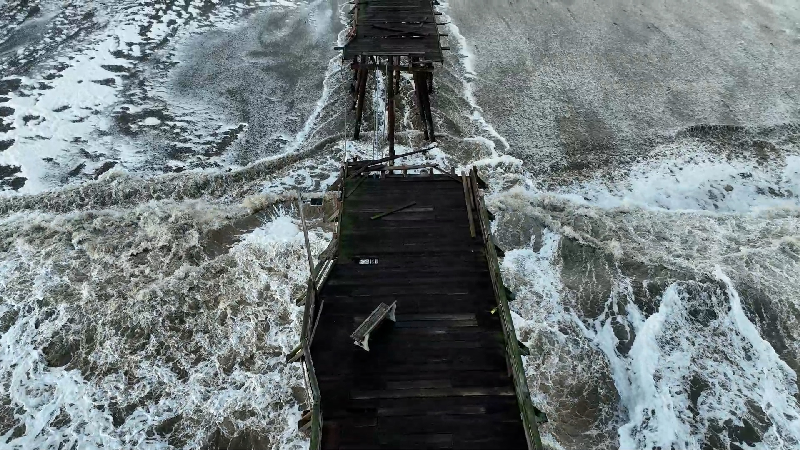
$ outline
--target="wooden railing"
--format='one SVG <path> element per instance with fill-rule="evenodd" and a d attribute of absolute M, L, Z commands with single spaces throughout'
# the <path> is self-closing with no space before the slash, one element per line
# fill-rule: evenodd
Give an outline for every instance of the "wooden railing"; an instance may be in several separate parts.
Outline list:
<path fill-rule="evenodd" d="M 477 210 L 478 220 L 483 237 L 493 287 L 497 301 L 497 311 L 501 321 L 505 344 L 507 362 L 514 382 L 516 395 L 525 431 L 529 449 L 536 450 L 543 449 L 538 427 L 536 411 L 532 403 L 522 362 L 520 345 L 516 335 L 505 289 L 503 283 L 494 242 L 491 233 L 489 216 L 485 204 L 483 193 L 478 187 L 477 171 L 474 167 L 470 172 L 470 189 Z"/>
<path fill-rule="evenodd" d="M 310 274 L 307 284 L 307 291 L 304 300 L 304 310 L 301 328 L 300 344 L 286 358 L 288 362 L 298 361 L 302 364 L 307 395 L 308 411 L 303 415 L 300 425 L 301 429 L 310 428 L 310 450 L 319 450 L 321 446 L 322 427 L 321 396 L 317 379 L 315 372 L 310 349 L 313 342 L 314 333 L 325 302 L 317 305 L 318 294 L 332 268 L 335 263 L 338 246 L 338 234 L 337 232 L 326 250 L 321 253 L 318 264 L 314 266 L 303 208 L 302 198 L 298 193 L 298 205 L 304 236 Z"/>
<path fill-rule="evenodd" d="M 322 420 L 320 400 L 321 397 L 311 355 L 310 348 L 313 337 L 312 318 L 314 314 L 316 290 L 313 285 L 314 281 L 312 278 L 309 283 L 308 294 L 305 304 L 302 329 L 301 332 L 301 350 L 302 354 L 299 359 L 303 368 L 306 387 L 310 418 L 303 416 L 308 422 L 303 427 L 310 426 L 310 450 L 319 450 L 321 446 L 321 440 Z"/>

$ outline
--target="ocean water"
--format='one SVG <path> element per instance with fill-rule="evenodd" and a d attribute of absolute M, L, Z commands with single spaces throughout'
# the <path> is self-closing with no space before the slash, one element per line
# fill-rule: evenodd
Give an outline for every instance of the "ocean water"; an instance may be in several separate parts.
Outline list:
<path fill-rule="evenodd" d="M 293 191 L 318 194 L 334 181 L 343 157 L 380 155 L 385 151 L 383 77 L 377 75 L 360 142 L 351 141 L 350 77 L 332 47 L 342 42 L 348 4 L 334 1 L 120 1 L 83 2 L 7 2 L 1 5 L 0 83 L 2 197 L 0 207 L 0 449 L 196 449 L 307 448 L 308 437 L 296 429 L 306 396 L 300 367 L 282 362 L 298 341 L 302 309 L 294 304 L 309 274 Z M 562 120 L 560 139 L 537 121 L 507 114 L 508 100 L 544 85 L 575 84 L 574 78 L 550 74 L 519 85 L 497 83 L 484 49 L 492 42 L 468 24 L 480 12 L 461 1 L 441 4 L 451 50 L 436 74 L 435 111 L 439 142 L 430 152 L 409 159 L 460 168 L 476 165 L 489 184 L 487 201 L 495 216 L 494 231 L 505 252 L 502 267 L 505 283 L 516 294 L 512 304 L 518 336 L 532 351 L 524 361 L 534 402 L 550 419 L 541 428 L 544 441 L 553 449 L 800 449 L 800 334 L 800 128 L 791 102 L 753 119 L 730 124 L 700 114 L 632 137 L 583 137 Z M 414 113 L 410 78 L 403 78 L 398 107 L 398 153 L 425 145 Z M 311 214 L 311 247 L 316 256 L 332 237 L 320 214 Z M 790 3 L 772 5 L 781 17 L 800 17 Z M 597 154 L 595 164 L 577 164 L 570 158 Z M 542 98 L 532 110 L 553 109 L 555 100 Z M 503 76 L 515 78 L 521 69 L 511 66 Z M 530 12 L 531 4 L 507 6 Z M 624 112 L 611 117 L 628 124 Z M 786 27 L 787 40 L 799 31 Z M 721 13 L 722 24 L 736 20 Z"/>

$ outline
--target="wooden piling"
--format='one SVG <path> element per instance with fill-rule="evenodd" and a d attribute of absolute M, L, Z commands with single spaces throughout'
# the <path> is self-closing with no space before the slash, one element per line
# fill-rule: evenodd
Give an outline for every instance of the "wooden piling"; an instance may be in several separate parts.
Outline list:
<path fill-rule="evenodd" d="M 429 141 L 435 142 L 436 140 L 434 128 L 434 122 L 431 109 L 429 92 L 428 87 L 429 80 L 432 80 L 432 74 L 424 73 L 420 73 L 421 83 L 420 91 L 422 99 L 422 107 L 427 123 Z"/>
<path fill-rule="evenodd" d="M 390 160 L 393 165 L 395 153 L 394 144 L 395 146 L 395 84 L 394 79 L 395 71 L 392 67 L 387 70 L 387 97 L 388 119 L 388 129 L 387 129 L 389 145 L 389 155 L 392 159 Z M 390 56 L 389 60 L 392 61 L 396 58 Z"/>
<path fill-rule="evenodd" d="M 368 76 L 368 70 L 362 67 L 359 72 L 359 83 L 357 91 L 357 103 L 356 118 L 354 128 L 354 139 L 359 139 L 360 135 L 360 128 L 362 120 L 364 104 L 366 93 L 366 88 Z M 362 55 L 362 62 L 364 57 Z"/>
<path fill-rule="evenodd" d="M 413 72 L 413 76 L 415 91 L 415 97 L 417 108 L 419 113 L 425 140 L 429 139 L 428 129 L 427 124 L 427 116 L 425 110 L 423 98 L 423 85 L 421 73 L 417 72 Z"/>
<path fill-rule="evenodd" d="M 394 90 L 396 94 L 399 93 L 400 87 L 400 76 L 401 72 L 400 71 L 401 58 L 402 57 L 399 56 L 395 57 L 396 62 L 395 65 L 395 86 Z"/>

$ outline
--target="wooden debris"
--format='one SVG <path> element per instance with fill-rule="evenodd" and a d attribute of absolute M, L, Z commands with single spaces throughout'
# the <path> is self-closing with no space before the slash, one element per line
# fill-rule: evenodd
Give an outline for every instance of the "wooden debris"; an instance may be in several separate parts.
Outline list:
<path fill-rule="evenodd" d="M 286 364 L 291 363 L 296 361 L 300 359 L 303 355 L 303 351 L 302 344 L 300 344 L 291 351 L 286 357 Z"/>
<path fill-rule="evenodd" d="M 386 318 L 392 321 L 396 321 L 395 315 L 396 307 L 396 302 L 394 302 L 390 305 L 386 305 L 385 303 L 381 303 L 362 323 L 351 335 L 355 345 L 360 347 L 369 352 L 369 337 L 371 332 Z"/>
<path fill-rule="evenodd" d="M 426 148 L 412 151 L 399 155 L 393 157 L 391 156 L 375 160 L 371 160 L 367 161 L 356 170 L 352 173 L 347 176 L 349 178 L 353 178 L 358 176 L 368 170 L 370 167 L 374 167 L 376 171 L 379 167 L 374 166 L 379 166 L 384 163 L 391 161 L 394 159 L 400 159 L 412 155 L 429 151 L 436 147 L 429 147 L 431 148 Z"/>
<path fill-rule="evenodd" d="M 394 209 L 386 212 L 374 215 L 370 217 L 371 220 L 375 220 L 386 216 L 403 210 L 417 204 L 417 202 L 412 202 L 408 204 Z"/>
<path fill-rule="evenodd" d="M 476 237 L 475 228 L 473 217 L 472 208 L 471 194 L 469 191 L 468 178 L 462 173 L 462 179 L 465 198 L 465 202 L 468 215 L 469 224 L 471 237 L 474 238 Z"/>
<path fill-rule="evenodd" d="M 367 177 L 361 177 L 356 183 L 356 184 L 349 192 L 345 194 L 345 199 L 353 194 L 363 182 L 366 178 Z"/>

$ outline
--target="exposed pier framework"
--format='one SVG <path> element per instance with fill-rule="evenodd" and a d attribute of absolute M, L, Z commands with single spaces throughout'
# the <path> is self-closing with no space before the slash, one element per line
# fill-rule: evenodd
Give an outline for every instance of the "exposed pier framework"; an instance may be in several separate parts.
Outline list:
<path fill-rule="evenodd" d="M 433 91 L 434 62 L 443 62 L 442 47 L 436 17 L 441 14 L 434 11 L 434 0 L 355 0 L 351 13 L 353 17 L 348 42 L 342 49 L 344 59 L 351 62 L 356 113 L 353 135 L 354 139 L 359 139 L 370 72 L 380 70 L 386 74 L 389 157 L 395 157 L 396 103 L 395 99 L 400 90 L 401 73 L 411 73 L 414 82 L 415 100 L 425 139 L 436 141 L 435 126 L 431 110 L 431 95 Z"/>

